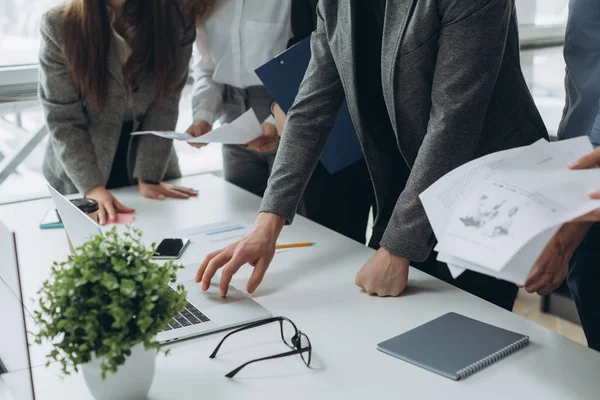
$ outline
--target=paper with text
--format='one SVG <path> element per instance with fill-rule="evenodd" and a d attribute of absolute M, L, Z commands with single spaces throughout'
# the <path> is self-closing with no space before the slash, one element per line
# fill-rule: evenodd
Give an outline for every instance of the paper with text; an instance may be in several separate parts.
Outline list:
<path fill-rule="evenodd" d="M 466 164 L 456 169 L 439 180 L 421 195 L 421 200 L 440 243 L 436 246 L 438 260 L 448 263 L 452 276 L 456 278 L 466 269 L 491 275 L 520 284 L 524 283 L 531 268 L 552 236 L 561 224 L 598 207 L 597 203 L 588 199 L 586 195 L 599 182 L 598 171 L 568 171 L 566 164 L 593 150 L 588 138 L 578 138 L 556 143 L 541 141 L 529 146 L 492 154 Z M 533 217 L 521 219 L 526 223 L 520 227 L 514 222 L 524 215 Z M 517 232 L 511 241 L 506 238 L 508 232 Z M 544 210 L 549 211 L 554 217 L 548 216 Z"/>

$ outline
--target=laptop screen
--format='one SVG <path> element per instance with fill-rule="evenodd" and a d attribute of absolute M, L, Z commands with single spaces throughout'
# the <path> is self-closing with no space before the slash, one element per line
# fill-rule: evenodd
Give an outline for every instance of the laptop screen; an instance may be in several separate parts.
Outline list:
<path fill-rule="evenodd" d="M 56 207 L 64 224 L 64 226 L 74 247 L 77 248 L 84 244 L 93 237 L 101 233 L 101 228 L 92 219 L 87 216 L 73 204 L 48 184 L 48 188 L 53 199 Z"/>
<path fill-rule="evenodd" d="M 34 400 L 35 398 L 25 314 L 22 298 L 21 279 L 19 271 L 15 237 L 13 233 L 0 222 L 0 273 L 0 330 L 0 368 L 1 378 L 15 399 Z"/>

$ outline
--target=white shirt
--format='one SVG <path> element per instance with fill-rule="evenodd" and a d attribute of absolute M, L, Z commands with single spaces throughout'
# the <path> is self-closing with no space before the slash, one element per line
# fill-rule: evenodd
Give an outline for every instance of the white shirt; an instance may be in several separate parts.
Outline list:
<path fill-rule="evenodd" d="M 254 70 L 284 51 L 292 35 L 291 18 L 291 0 L 223 0 L 217 2 L 216 9 L 206 22 L 197 29 L 197 36 L 194 48 L 192 71 L 194 86 L 192 94 L 192 103 L 194 120 L 204 120 L 211 124 L 222 114 L 222 96 L 224 84 L 239 88 L 262 85 Z"/>

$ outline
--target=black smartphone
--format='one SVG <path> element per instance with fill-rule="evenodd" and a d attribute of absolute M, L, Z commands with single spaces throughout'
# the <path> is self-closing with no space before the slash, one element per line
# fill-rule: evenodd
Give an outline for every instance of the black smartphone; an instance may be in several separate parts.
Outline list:
<path fill-rule="evenodd" d="M 158 259 L 178 259 L 183 253 L 190 242 L 190 239 L 184 238 L 169 238 L 167 239 L 163 239 L 157 248 L 153 257 L 153 258 Z"/>

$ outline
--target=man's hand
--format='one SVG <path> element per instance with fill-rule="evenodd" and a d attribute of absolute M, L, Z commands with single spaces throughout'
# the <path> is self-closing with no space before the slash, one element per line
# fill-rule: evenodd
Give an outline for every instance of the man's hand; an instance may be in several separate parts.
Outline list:
<path fill-rule="evenodd" d="M 541 296 L 549 294 L 558 288 L 564 280 L 568 272 L 569 263 L 575 251 L 584 239 L 592 224 L 580 223 L 569 223 L 562 226 L 546 246 L 533 268 L 524 288 L 530 293 L 536 292 Z"/>
<path fill-rule="evenodd" d="M 574 162 L 569 165 L 570 169 L 575 170 L 588 169 L 595 168 L 600 166 L 600 146 L 592 152 Z M 600 208 L 599 208 L 575 220 L 578 222 L 600 222 Z M 596 200 L 600 200 L 600 191 L 598 191 L 589 195 L 590 198 Z"/>
<path fill-rule="evenodd" d="M 276 127 L 270 123 L 266 122 L 261 125 L 263 130 L 263 135 L 260 137 L 246 144 L 247 148 L 260 152 L 273 151 L 277 149 L 279 138 Z"/>
<path fill-rule="evenodd" d="M 123 205 L 103 186 L 99 186 L 92 189 L 85 194 L 85 197 L 93 199 L 97 201 L 99 206 L 98 215 L 98 221 L 100 225 L 105 225 L 106 223 L 115 221 L 116 213 L 132 213 L 136 210 Z"/>
<path fill-rule="evenodd" d="M 139 191 L 144 197 L 159 200 L 163 200 L 168 197 L 183 199 L 187 199 L 198 195 L 198 191 L 194 189 L 181 187 L 164 182 L 157 184 L 147 182 L 139 178 Z"/>
<path fill-rule="evenodd" d="M 204 135 L 212 130 L 212 125 L 207 122 L 203 120 L 198 120 L 191 125 L 186 132 L 194 137 L 198 137 Z M 206 143 L 188 143 L 192 146 L 197 148 L 201 148 L 207 145 Z"/>
<path fill-rule="evenodd" d="M 407 284 L 409 272 L 409 260 L 404 259 L 393 255 L 381 247 L 365 264 L 356 276 L 355 283 L 370 295 L 376 295 L 382 297 L 386 297 L 390 296 L 395 297 L 399 296 L 404 290 Z"/>
<path fill-rule="evenodd" d="M 255 268 L 247 284 L 247 293 L 253 293 L 261 282 L 275 254 L 277 239 L 284 225 L 285 219 L 277 215 L 268 213 L 261 213 L 257 218 L 253 231 L 242 239 L 222 249 L 209 254 L 205 258 L 198 270 L 195 279 L 196 283 L 202 282 L 202 290 L 206 291 L 210 286 L 211 280 L 219 269 L 223 267 L 220 284 L 220 295 L 225 298 L 230 283 L 233 276 L 246 262 Z"/>
<path fill-rule="evenodd" d="M 283 111 L 278 104 L 279 103 L 274 103 L 272 109 L 273 114 L 276 122 L 277 133 L 281 138 L 285 124 L 287 120 L 287 116 Z"/>

